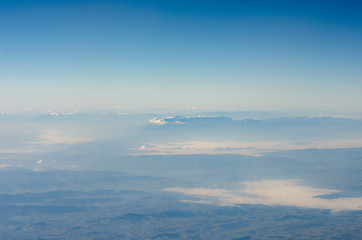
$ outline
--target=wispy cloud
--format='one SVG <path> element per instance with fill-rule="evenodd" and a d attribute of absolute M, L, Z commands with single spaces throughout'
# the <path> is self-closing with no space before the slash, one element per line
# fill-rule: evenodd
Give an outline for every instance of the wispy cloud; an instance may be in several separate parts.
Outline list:
<path fill-rule="evenodd" d="M 187 106 L 186 109 L 189 110 L 195 110 L 198 108 L 194 106 Z"/>
<path fill-rule="evenodd" d="M 86 142 L 92 142 L 96 140 L 94 138 L 78 137 L 73 136 L 64 134 L 57 131 L 46 131 L 45 134 L 39 136 L 37 137 L 41 140 L 38 141 L 26 142 L 28 144 L 39 144 L 43 145 L 62 144 L 70 144 Z"/>
<path fill-rule="evenodd" d="M 24 153 L 31 153 L 38 152 L 41 150 L 33 149 L 28 149 L 24 148 L 26 149 L 0 149 L 0 153 L 3 154 L 9 154 Z"/>
<path fill-rule="evenodd" d="M 133 108 L 129 106 L 128 106 L 115 106 L 116 109 L 124 110 L 128 110 Z"/>
<path fill-rule="evenodd" d="M 13 165 L 7 164 L 0 164 L 0 169 L 8 167 L 11 167 Z"/>
<path fill-rule="evenodd" d="M 324 199 L 319 197 L 321 196 L 340 192 L 336 190 L 310 187 L 301 185 L 298 180 L 264 180 L 266 181 L 244 182 L 240 183 L 239 188 L 231 190 L 223 189 L 201 188 L 167 188 L 162 191 L 167 191 L 181 193 L 187 195 L 195 196 L 202 199 L 196 202 L 220 205 L 228 205 L 233 206 L 241 204 L 257 204 L 270 205 L 291 206 L 308 208 L 327 209 L 335 211 L 348 210 L 362 210 L 362 197 L 350 198 L 344 198 Z"/>

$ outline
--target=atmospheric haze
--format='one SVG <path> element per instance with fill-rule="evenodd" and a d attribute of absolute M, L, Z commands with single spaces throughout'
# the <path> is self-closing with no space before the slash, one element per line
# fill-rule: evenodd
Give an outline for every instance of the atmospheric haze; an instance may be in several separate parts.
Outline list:
<path fill-rule="evenodd" d="M 54 0 L 2 0 L 0 7 L 0 239 L 232 239 L 236 240 L 271 239 L 362 239 L 362 26 L 362 5 L 357 1 L 218 1 L 179 1 L 149 0 L 145 1 L 83 0 L 62 1 Z"/>

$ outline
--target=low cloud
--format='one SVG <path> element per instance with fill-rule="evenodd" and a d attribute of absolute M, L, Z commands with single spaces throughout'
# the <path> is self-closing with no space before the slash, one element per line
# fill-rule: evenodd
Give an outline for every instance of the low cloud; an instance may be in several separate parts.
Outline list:
<path fill-rule="evenodd" d="M 73 144 L 77 143 L 92 142 L 96 140 L 94 138 L 78 137 L 73 136 L 64 134 L 57 131 L 46 131 L 45 134 L 44 134 L 37 137 L 41 140 L 30 142 L 25 142 L 28 144 L 39 144 L 43 145 L 62 144 Z"/>
<path fill-rule="evenodd" d="M 240 183 L 237 189 L 230 190 L 224 189 L 200 188 L 167 188 L 162 190 L 164 191 L 175 192 L 197 197 L 201 199 L 201 200 L 195 202 L 214 204 L 224 206 L 235 206 L 241 204 L 259 204 L 268 205 L 291 206 L 308 208 L 325 209 L 336 211 L 347 210 L 362 210 L 362 197 L 350 198 L 342 198 L 326 199 L 320 198 L 321 196 L 340 192 L 338 190 L 315 188 L 301 185 L 298 180 L 264 180 L 266 181 L 244 182 Z"/>
<path fill-rule="evenodd" d="M 289 150 L 318 149 L 356 148 L 362 147 L 362 140 L 359 139 L 355 140 L 345 140 L 323 141 L 316 141 L 303 144 L 285 141 L 271 141 L 241 142 L 232 141 L 218 142 L 191 141 L 163 144 L 149 143 L 147 149 L 149 152 L 143 150 L 142 155 L 169 155 L 192 154 L 236 154 L 254 156 L 262 156 L 264 153 Z M 157 124 L 167 124 L 162 122 L 162 120 L 158 119 L 159 123 Z"/>

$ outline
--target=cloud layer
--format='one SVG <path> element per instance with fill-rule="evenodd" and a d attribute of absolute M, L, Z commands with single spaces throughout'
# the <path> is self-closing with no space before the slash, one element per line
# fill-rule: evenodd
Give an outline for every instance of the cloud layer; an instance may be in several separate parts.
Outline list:
<path fill-rule="evenodd" d="M 39 144 L 43 145 L 62 144 L 72 144 L 86 142 L 92 142 L 96 140 L 93 138 L 77 137 L 63 134 L 57 131 L 46 131 L 45 134 L 39 136 L 37 137 L 41 139 L 39 141 L 27 142 L 25 143 L 30 144 Z"/>
<path fill-rule="evenodd" d="M 341 140 L 321 141 L 315 141 L 305 144 L 301 144 L 285 141 L 278 141 L 238 142 L 234 141 L 216 142 L 192 141 L 180 142 L 164 144 L 150 143 L 148 144 L 147 151 L 142 151 L 141 155 L 166 155 L 171 154 L 175 155 L 184 154 L 236 154 L 254 156 L 261 156 L 265 153 L 270 152 L 290 150 L 317 149 L 356 148 L 362 147 L 362 139 L 345 140 Z"/>
<path fill-rule="evenodd" d="M 335 211 L 348 210 L 362 210 L 362 197 L 356 198 L 345 198 L 323 199 L 321 196 L 340 192 L 338 190 L 326 189 L 309 187 L 300 185 L 298 180 L 264 180 L 266 181 L 244 182 L 240 183 L 239 188 L 231 190 L 223 189 L 201 188 L 167 188 L 162 190 L 165 191 L 175 192 L 198 197 L 201 201 L 195 201 L 201 203 L 207 203 L 226 206 L 233 206 L 241 204 L 257 204 L 270 205 L 291 206 L 308 208 L 327 209 Z"/>

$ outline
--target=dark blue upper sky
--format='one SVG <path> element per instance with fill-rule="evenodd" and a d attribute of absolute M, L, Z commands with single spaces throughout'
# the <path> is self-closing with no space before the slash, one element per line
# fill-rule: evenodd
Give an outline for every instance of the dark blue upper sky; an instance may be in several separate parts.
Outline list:
<path fill-rule="evenodd" d="M 75 106 L 85 108 L 110 107 L 120 105 L 146 109 L 153 108 L 194 106 L 201 108 L 235 110 L 245 109 L 314 110 L 336 110 L 361 111 L 362 73 L 362 3 L 358 1 L 130 1 L 35 1 L 5 1 L 0 2 L 0 48 L 1 86 L 0 109 L 21 109 L 27 107 L 38 109 Z"/>

